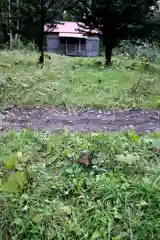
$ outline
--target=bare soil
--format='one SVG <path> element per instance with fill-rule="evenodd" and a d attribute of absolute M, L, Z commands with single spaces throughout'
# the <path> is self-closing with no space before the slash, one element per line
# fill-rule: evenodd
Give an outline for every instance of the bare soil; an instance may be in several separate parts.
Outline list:
<path fill-rule="evenodd" d="M 52 108 L 37 108 L 33 109 L 23 108 L 13 107 L 15 108 L 8 109 L 1 111 L 0 116 L 0 131 L 5 132 L 11 130 L 17 131 L 21 131 L 22 129 L 29 128 L 33 130 L 49 132 L 55 132 L 60 130 L 66 127 L 69 131 L 74 132 L 98 132 L 128 130 L 133 127 L 139 133 L 147 132 L 151 132 L 156 130 L 160 132 L 160 111 L 152 110 L 126 110 L 112 111 L 89 109 L 72 111 L 68 111 Z"/>

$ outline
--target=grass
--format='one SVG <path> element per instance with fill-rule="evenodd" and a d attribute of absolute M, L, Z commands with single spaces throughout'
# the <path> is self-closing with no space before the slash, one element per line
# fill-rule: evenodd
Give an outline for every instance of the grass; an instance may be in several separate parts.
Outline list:
<path fill-rule="evenodd" d="M 49 136 L 31 132 L 27 130 L 20 133 L 10 133 L 5 137 L 0 139 L 0 151 L 1 169 L 0 173 L 1 181 L 1 199 L 0 203 L 1 215 L 0 221 L 1 231 L 1 239 L 5 240 L 9 239 L 42 240 L 82 239 L 127 240 L 158 240 L 160 235 L 160 153 L 154 150 L 153 146 L 160 150 L 160 135 L 155 133 L 151 136 L 141 137 L 132 132 L 128 133 L 106 134 L 69 134 L 65 131 L 58 135 Z M 87 149 L 94 152 L 94 156 L 92 160 L 93 166 L 89 168 L 78 165 L 76 161 L 82 151 Z M 152 145 L 149 141 L 148 137 L 152 140 Z"/>
<path fill-rule="evenodd" d="M 66 131 L 55 135 L 40 134 L 27 129 L 19 133 L 10 132 L 5 136 L 0 138 L 0 239 L 7 240 L 71 240 L 75 239 L 81 240 L 160 240 L 160 136 L 157 132 L 146 136 L 140 136 L 133 132 L 126 133 L 88 134 L 70 134 Z M 21 106 L 27 106 L 34 107 L 48 105 L 71 108 L 76 106 L 85 107 L 123 108 L 128 107 L 159 108 L 160 88 L 159 74 L 160 70 L 158 65 L 149 62 L 144 59 L 132 59 L 122 56 L 116 57 L 113 66 L 107 69 L 99 65 L 98 61 L 104 61 L 100 58 L 72 58 L 53 55 L 50 62 L 47 58 L 43 71 L 36 64 L 39 55 L 35 52 L 15 51 L 11 52 L 3 51 L 0 55 L 0 107 L 4 108 L 14 104 Z M 88 150 L 93 153 L 92 161 L 93 165 L 88 167 L 77 164 L 77 159 L 84 150 Z"/>
<path fill-rule="evenodd" d="M 159 77 L 160 69 L 158 65 L 147 62 L 145 60 L 139 59 L 132 60 L 128 57 L 120 56 L 114 59 L 113 67 L 108 69 L 98 66 L 97 61 L 103 61 L 103 58 L 70 58 L 53 55 L 51 61 L 47 59 L 44 69 L 42 70 L 38 68 L 36 63 L 38 56 L 36 52 L 13 51 L 13 52 L 2 51 L 0 54 L 0 106 L 3 107 L 14 104 L 22 106 L 39 106 L 48 105 L 71 108 L 76 106 L 83 107 L 123 108 L 130 107 L 153 108 L 157 108 L 158 100 L 160 97 L 160 84 Z M 136 91 L 131 94 L 131 90 L 136 83 L 141 77 L 142 80 Z"/>

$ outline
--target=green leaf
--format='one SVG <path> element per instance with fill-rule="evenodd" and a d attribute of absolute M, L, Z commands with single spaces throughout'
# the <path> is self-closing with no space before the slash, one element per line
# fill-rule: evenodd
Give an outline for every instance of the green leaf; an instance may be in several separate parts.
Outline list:
<path fill-rule="evenodd" d="M 118 161 L 129 164 L 133 164 L 140 160 L 140 156 L 138 154 L 132 155 L 134 154 L 128 154 L 126 155 L 117 155 L 117 157 Z"/>
<path fill-rule="evenodd" d="M 7 176 L 2 182 L 2 187 L 1 185 L 0 191 L 12 193 L 17 193 L 22 191 L 27 183 L 27 176 L 25 172 L 17 172 Z"/>
<path fill-rule="evenodd" d="M 97 165 L 97 160 L 96 159 L 92 159 L 92 163 L 93 165 Z"/>
<path fill-rule="evenodd" d="M 160 135 L 155 133 L 155 137 L 157 138 L 149 138 L 145 137 L 147 138 L 142 138 L 141 140 L 146 143 L 150 143 L 154 148 L 160 149 L 160 139 L 157 137 Z"/>
<path fill-rule="evenodd" d="M 153 142 L 154 139 L 150 138 L 141 138 L 141 141 L 145 142 L 143 143 L 148 143 L 148 144 Z"/>
<path fill-rule="evenodd" d="M 31 219 L 36 223 L 41 223 L 43 219 L 43 216 L 39 214 L 38 214 L 34 215 L 35 216 Z"/>
<path fill-rule="evenodd" d="M 82 185 L 83 185 L 84 181 L 84 179 L 82 179 L 77 183 L 76 188 L 76 190 L 79 191 L 80 190 Z"/>
<path fill-rule="evenodd" d="M 10 155 L 12 156 L 8 156 L 4 161 L 5 168 L 10 170 L 14 169 L 14 167 L 18 160 L 18 156 L 16 155 Z"/>
<path fill-rule="evenodd" d="M 160 108 L 160 98 L 156 97 L 155 96 L 154 101 L 158 108 Z"/>
<path fill-rule="evenodd" d="M 114 214 L 114 218 L 117 219 L 122 219 L 123 217 L 123 215 L 116 211 Z"/>
<path fill-rule="evenodd" d="M 91 239 L 92 240 L 94 240 L 100 237 L 101 237 L 101 233 L 99 231 L 95 231 L 92 236 Z"/>
<path fill-rule="evenodd" d="M 18 153 L 17 151 L 17 155 L 18 159 L 21 159 L 22 157 L 22 152 L 20 150 Z"/>
<path fill-rule="evenodd" d="M 21 218 L 17 218 L 14 220 L 14 224 L 19 225 L 19 227 L 22 223 L 22 219 Z"/>
<path fill-rule="evenodd" d="M 159 150 L 160 150 L 160 139 L 156 139 L 152 138 L 154 139 L 150 138 L 143 138 L 143 141 L 147 143 L 151 143 L 151 146 L 156 149 Z"/>
<path fill-rule="evenodd" d="M 25 200 L 29 200 L 27 199 L 29 198 L 27 194 L 23 193 L 25 194 L 22 194 L 21 198 Z"/>
<path fill-rule="evenodd" d="M 133 141 L 134 140 L 136 142 L 140 141 L 139 140 L 139 136 L 135 133 L 137 132 L 132 131 L 131 130 L 129 134 Z"/>
<path fill-rule="evenodd" d="M 154 139 L 152 142 L 152 143 L 153 148 L 157 148 L 155 149 L 160 150 L 160 139 Z"/>
<path fill-rule="evenodd" d="M 70 207 L 65 205 L 61 202 L 57 200 L 54 202 L 53 201 L 55 212 L 56 214 L 60 215 L 64 213 L 66 214 L 70 214 L 71 212 L 71 211 Z"/>
<path fill-rule="evenodd" d="M 123 238 L 119 235 L 117 236 L 112 238 L 112 240 L 122 240 Z"/>
<path fill-rule="evenodd" d="M 140 221 L 139 216 L 136 216 L 135 219 L 135 223 L 138 224 L 139 224 L 139 219 Z"/>
<path fill-rule="evenodd" d="M 70 174 L 74 173 L 72 172 L 74 171 L 70 168 L 66 169 L 66 172 Z"/>

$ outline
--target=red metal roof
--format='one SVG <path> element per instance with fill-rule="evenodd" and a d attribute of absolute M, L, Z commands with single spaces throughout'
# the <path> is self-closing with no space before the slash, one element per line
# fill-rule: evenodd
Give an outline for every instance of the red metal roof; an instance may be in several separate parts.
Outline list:
<path fill-rule="evenodd" d="M 53 26 L 52 28 L 51 24 L 46 24 L 44 28 L 45 33 L 46 32 L 55 33 L 69 33 L 80 34 L 80 31 L 77 30 L 81 28 L 79 26 L 78 24 L 84 25 L 82 23 L 74 22 L 69 22 L 65 21 L 67 22 L 62 22 L 57 24 L 55 29 Z M 93 31 L 91 32 L 95 34 L 99 33 L 95 30 Z"/>

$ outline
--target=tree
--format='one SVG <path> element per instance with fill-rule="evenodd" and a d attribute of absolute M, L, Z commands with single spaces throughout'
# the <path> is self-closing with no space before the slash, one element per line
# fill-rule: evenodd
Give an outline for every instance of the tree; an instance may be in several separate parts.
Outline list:
<path fill-rule="evenodd" d="M 150 24 L 150 28 L 148 28 L 151 16 L 152 16 L 156 8 L 158 7 L 157 0 L 97 0 L 82 0 L 79 4 L 76 10 L 81 17 L 82 22 L 84 22 L 87 27 L 91 30 L 95 28 L 99 30 L 100 34 L 102 34 L 105 48 L 106 65 L 109 65 L 111 62 L 112 51 L 115 46 L 119 44 L 121 40 L 137 37 L 144 38 L 152 33 L 147 29 L 152 30 L 152 24 Z"/>
<path fill-rule="evenodd" d="M 14 32 L 18 31 L 19 26 L 19 22 L 18 18 L 14 18 L 15 14 L 16 13 L 12 14 L 12 5 L 16 3 L 16 7 L 18 11 L 19 1 L 20 0 L 1 0 L 0 3 L 0 38 L 0 42 L 3 43 L 9 42 L 10 44 L 10 49 L 12 49 L 13 37 L 14 37 L 13 34 L 14 24 L 16 26 L 17 30 L 15 31 Z M 18 38 L 18 35 L 15 37 Z"/>
<path fill-rule="evenodd" d="M 9 11 L 9 5 L 7 0 L 1 0 L 0 3 L 0 44 L 4 44 L 5 42 L 9 41 L 9 33 L 7 27 L 9 23 L 8 21 L 9 17 L 8 15 Z"/>
<path fill-rule="evenodd" d="M 12 18 L 12 27 L 10 27 L 10 29 L 12 28 L 14 35 L 20 34 L 24 38 L 32 41 L 35 40 L 35 42 L 38 46 L 40 53 L 39 63 L 43 65 L 44 61 L 44 43 L 45 37 L 44 28 L 45 24 L 49 23 L 50 28 L 54 28 L 56 25 L 57 21 L 64 11 L 65 10 L 71 9 L 78 1 L 79 0 L 11 0 L 4 0 L 2 1 L 6 1 L 11 4 L 9 4 L 9 16 L 10 14 L 9 20 L 11 21 Z"/>

